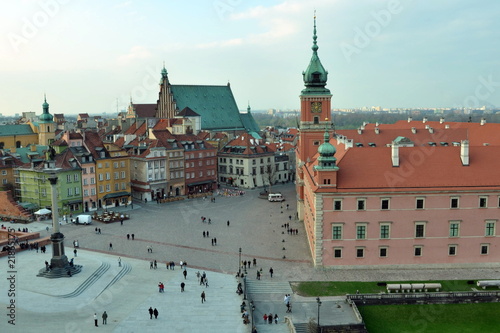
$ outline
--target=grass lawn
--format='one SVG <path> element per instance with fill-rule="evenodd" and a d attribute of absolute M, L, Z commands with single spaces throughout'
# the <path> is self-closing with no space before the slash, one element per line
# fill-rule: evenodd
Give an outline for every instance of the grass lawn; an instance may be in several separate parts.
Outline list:
<path fill-rule="evenodd" d="M 480 303 L 478 304 L 471 304 L 401 305 L 377 306 L 358 306 L 359 310 L 365 322 L 367 328 L 370 333 L 415 333 L 419 332 L 430 333 L 445 333 L 450 332 L 471 333 L 482 332 L 480 333 L 500 332 L 500 303 Z"/>
<path fill-rule="evenodd" d="M 377 282 L 336 282 L 326 281 L 324 282 L 308 282 L 292 283 L 292 286 L 295 292 L 302 296 L 314 297 L 319 296 L 338 296 L 348 294 L 355 294 L 358 289 L 360 293 L 375 293 L 386 292 L 386 286 L 377 286 Z M 475 284 L 467 284 L 467 280 L 456 280 L 436 281 L 432 281 L 421 281 L 425 282 L 442 283 L 442 291 L 472 291 L 472 288 L 477 288 Z M 391 281 L 390 283 L 417 283 L 420 281 Z M 490 288 L 490 290 L 497 290 L 497 288 Z M 482 290 L 480 287 L 478 290 Z"/>

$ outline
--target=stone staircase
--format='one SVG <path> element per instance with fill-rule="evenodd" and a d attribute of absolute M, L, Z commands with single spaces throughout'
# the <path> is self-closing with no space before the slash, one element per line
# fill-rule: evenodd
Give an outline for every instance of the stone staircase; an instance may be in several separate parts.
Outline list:
<path fill-rule="evenodd" d="M 252 294 L 263 293 L 270 294 L 274 293 L 283 294 L 293 294 L 292 289 L 289 283 L 281 281 L 255 280 L 247 280 L 246 283 L 247 290 L 247 294 Z"/>

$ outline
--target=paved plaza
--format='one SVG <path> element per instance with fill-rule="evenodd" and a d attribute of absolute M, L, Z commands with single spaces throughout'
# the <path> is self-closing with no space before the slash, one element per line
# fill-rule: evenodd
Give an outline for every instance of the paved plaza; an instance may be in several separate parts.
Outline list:
<path fill-rule="evenodd" d="M 370 281 L 498 278 L 498 267 L 477 268 L 389 269 L 314 269 L 306 242 L 303 225 L 295 219 L 295 197 L 293 184 L 273 186 L 273 191 L 281 191 L 288 200 L 283 203 L 272 203 L 258 198 L 259 190 L 246 191 L 245 195 L 217 196 L 214 203 L 209 200 L 196 199 L 160 204 L 153 202 L 134 202 L 133 207 L 117 208 L 130 214 L 131 220 L 109 224 L 95 222 L 90 226 L 63 224 L 60 231 L 65 235 L 66 256 L 74 258 L 72 242 L 78 240 L 80 247 L 74 261 L 83 267 L 82 272 L 72 277 L 53 280 L 37 277 L 37 273 L 51 257 L 51 246 L 45 254 L 25 250 L 15 255 L 15 297 L 8 297 L 8 258 L 0 258 L 0 274 L 1 284 L 0 303 L 4 311 L 0 325 L 0 332 L 36 332 L 42 329 L 58 332 L 87 332 L 99 330 L 113 332 L 250 332 L 250 327 L 242 324 L 240 308 L 243 296 L 235 294 L 238 281 L 235 277 L 240 261 L 257 261 L 257 265 L 247 268 L 249 289 L 248 298 L 253 300 L 255 305 L 255 323 L 261 332 L 272 330 L 274 332 L 287 331 L 282 321 L 286 314 L 282 296 L 289 290 L 289 281 L 325 280 L 344 281 Z M 350 315 L 339 298 L 324 298 L 320 320 L 325 323 L 350 322 Z M 294 295 L 294 320 L 303 321 L 316 316 L 316 301 Z M 50 221 L 27 224 L 30 231 L 40 231 L 42 237 L 49 235 Z M 261 313 L 278 313 L 281 320 L 279 325 L 263 326 Z M 6 307 L 13 298 L 16 303 L 16 326 L 9 325 Z M 210 287 L 200 286 L 196 277 L 196 271 L 206 272 Z M 148 307 L 158 308 L 158 319 L 149 319 Z M 181 260 L 187 262 L 187 278 L 185 281 L 179 266 Z M 285 222 L 298 231 L 298 235 L 290 235 L 283 226 Z M 101 316 L 104 310 L 109 314 L 107 325 L 102 325 Z M 176 262 L 175 270 L 166 269 L 165 262 Z M 205 289 L 208 301 L 202 305 L 200 294 Z M 165 293 L 158 293 L 158 282 L 165 283 Z M 99 317 L 99 327 L 94 327 L 93 316 L 95 312 Z M 262 280 L 256 281 L 256 272 L 262 268 Z M 186 284 L 185 292 L 180 293 L 180 284 L 184 280 Z M 150 262 L 157 260 L 157 269 L 150 269 Z M 268 271 L 271 267 L 275 270 L 272 279 Z M 118 257 L 122 258 L 122 266 L 118 267 Z M 101 233 L 96 235 L 95 228 L 101 229 Z M 18 228 L 27 225 L 8 225 Z M 202 223 L 202 215 L 208 222 Z"/>

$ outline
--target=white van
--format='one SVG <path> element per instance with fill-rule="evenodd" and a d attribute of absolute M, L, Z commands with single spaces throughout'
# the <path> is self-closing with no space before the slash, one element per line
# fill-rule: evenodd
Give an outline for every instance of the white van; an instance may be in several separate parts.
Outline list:
<path fill-rule="evenodd" d="M 76 224 L 82 224 L 87 225 L 92 224 L 92 219 L 91 215 L 80 215 L 75 218 L 74 217 L 72 222 Z"/>
<path fill-rule="evenodd" d="M 281 202 L 285 200 L 281 193 L 275 193 L 273 194 L 268 194 L 268 201 L 273 202 Z"/>

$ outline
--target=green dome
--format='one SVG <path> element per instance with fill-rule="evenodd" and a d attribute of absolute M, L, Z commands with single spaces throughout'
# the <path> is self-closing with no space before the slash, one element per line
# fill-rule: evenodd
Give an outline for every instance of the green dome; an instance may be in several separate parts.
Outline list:
<path fill-rule="evenodd" d="M 337 160 L 334 156 L 336 152 L 336 148 L 329 142 L 330 137 L 328 132 L 326 129 L 324 136 L 324 142 L 318 148 L 318 152 L 320 156 L 318 158 L 318 165 L 314 169 L 321 170 L 338 170 L 338 167 L 336 165 L 336 160 Z"/>
<path fill-rule="evenodd" d="M 42 116 L 41 114 L 39 117 L 39 121 L 43 123 L 44 122 L 53 122 L 53 117 L 49 112 L 49 105 L 46 100 L 46 97 L 44 97 L 44 103 L 42 104 L 43 110 Z"/>
<path fill-rule="evenodd" d="M 328 142 L 324 142 L 326 143 L 321 144 L 318 149 L 319 154 L 324 157 L 329 157 L 334 156 L 336 152 L 336 148 L 331 144 Z"/>

